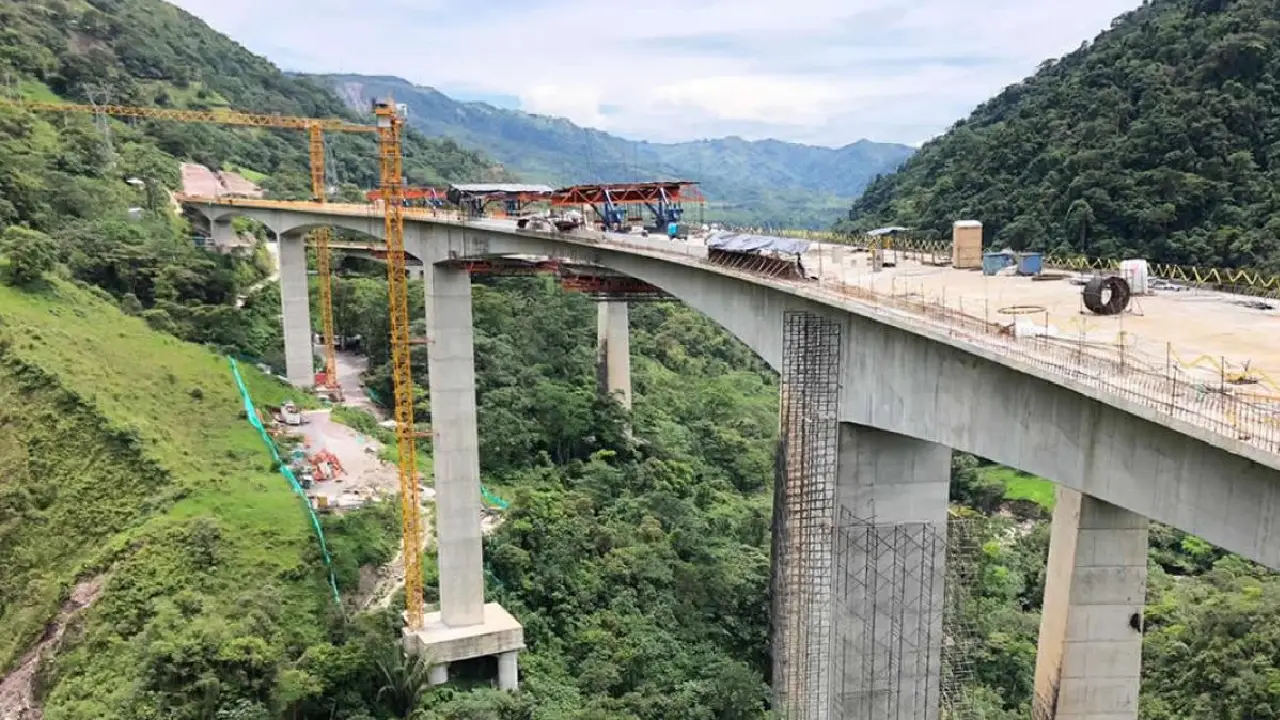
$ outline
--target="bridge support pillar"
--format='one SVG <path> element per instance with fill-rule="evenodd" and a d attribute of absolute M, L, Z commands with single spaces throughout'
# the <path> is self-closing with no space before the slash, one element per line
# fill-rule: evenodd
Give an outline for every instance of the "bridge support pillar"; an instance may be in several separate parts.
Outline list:
<path fill-rule="evenodd" d="M 831 667 L 833 717 L 842 720 L 936 720 L 940 714 L 947 517 L 951 458 L 950 448 L 869 427 L 844 424 L 840 426 L 836 499 Z"/>
<path fill-rule="evenodd" d="M 515 689 L 517 652 L 524 647 L 522 625 L 497 603 L 485 603 L 482 550 L 481 493 L 476 415 L 471 287 L 470 274 L 465 268 L 425 262 L 426 310 L 430 399 L 432 416 L 437 541 L 439 569 L 440 610 L 425 614 L 423 629 L 406 633 L 406 648 L 411 652 L 425 652 L 438 665 L 492 655 L 499 656 L 499 682 L 504 688 Z"/>
<path fill-rule="evenodd" d="M 238 237 L 232 225 L 232 219 L 228 217 L 215 220 L 209 222 L 211 243 L 219 252 L 229 252 L 232 248 L 238 244 Z"/>
<path fill-rule="evenodd" d="M 629 341 L 629 315 L 627 300 L 603 300 L 598 302 L 597 335 L 597 373 L 599 392 L 603 395 L 615 398 L 621 405 L 629 409 L 632 401 Z"/>
<path fill-rule="evenodd" d="M 314 385 L 314 363 L 309 298 L 309 286 L 304 239 L 301 234 L 286 234 L 279 239 L 280 288 L 282 306 L 283 330 L 286 370 L 285 374 L 290 383 L 300 387 L 310 387 Z"/>
<path fill-rule="evenodd" d="M 1142 619 L 1146 590 L 1148 538 L 1148 518 L 1065 487 L 1057 486 L 1035 675 L 1035 720 L 1137 720 L 1142 641 Z"/>

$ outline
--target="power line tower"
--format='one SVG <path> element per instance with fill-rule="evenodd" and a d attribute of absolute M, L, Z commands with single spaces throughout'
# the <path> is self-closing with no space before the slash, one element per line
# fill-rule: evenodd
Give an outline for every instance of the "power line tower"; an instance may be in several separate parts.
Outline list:
<path fill-rule="evenodd" d="M 85 92 L 93 109 L 94 124 L 102 134 L 107 157 L 107 169 L 114 168 L 116 161 L 116 156 L 111 135 L 110 120 L 105 108 L 111 105 L 111 95 L 110 88 L 104 87 L 91 88 L 85 87 Z"/>

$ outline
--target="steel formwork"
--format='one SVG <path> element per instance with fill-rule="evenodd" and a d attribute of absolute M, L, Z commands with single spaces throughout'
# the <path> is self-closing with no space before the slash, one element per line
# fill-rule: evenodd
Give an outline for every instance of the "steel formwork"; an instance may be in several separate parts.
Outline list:
<path fill-rule="evenodd" d="M 835 501 L 838 443 L 838 408 L 841 329 L 839 322 L 812 313 L 790 312 L 784 316 L 784 339 L 780 401 L 780 433 L 776 466 L 773 516 L 772 629 L 772 682 L 777 712 L 788 720 L 825 720 L 829 717 L 832 548 L 831 533 Z"/>

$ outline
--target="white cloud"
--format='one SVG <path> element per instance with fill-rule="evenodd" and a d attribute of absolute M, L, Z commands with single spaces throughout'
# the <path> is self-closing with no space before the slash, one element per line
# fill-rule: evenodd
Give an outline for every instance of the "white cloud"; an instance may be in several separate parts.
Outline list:
<path fill-rule="evenodd" d="M 1042 60 L 1060 55 L 1093 38 L 1115 16 L 1136 6 L 1139 0 L 790 0 L 703 0 L 653 0 L 628 6 L 623 15 L 604 12 L 598 0 L 495 0 L 463 7 L 440 0 L 270 0 L 175 0 L 253 50 L 293 70 L 398 75 L 424 85 L 467 88 L 471 92 L 519 97 L 523 108 L 634 137 L 663 141 L 735 134 L 837 145 L 863 138 L 910 143 L 934 135 L 1008 84 L 1029 75 Z"/>
<path fill-rule="evenodd" d="M 601 111 L 601 95 L 591 86 L 582 86 L 547 84 L 539 84 L 520 91 L 518 96 L 521 104 L 521 109 L 531 113 L 564 117 L 580 125 L 602 129 L 606 129 L 608 119 Z"/>

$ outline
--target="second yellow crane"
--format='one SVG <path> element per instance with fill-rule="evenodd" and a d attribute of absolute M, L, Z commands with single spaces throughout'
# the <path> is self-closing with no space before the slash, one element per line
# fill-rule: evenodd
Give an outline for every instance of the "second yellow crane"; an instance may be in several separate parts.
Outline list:
<path fill-rule="evenodd" d="M 89 105 L 27 101 L 0 98 L 0 103 L 34 111 L 68 113 L 86 113 L 157 120 L 218 124 L 247 127 L 265 127 L 308 130 L 309 137 L 310 170 L 313 201 L 324 203 L 327 198 L 324 131 L 375 133 L 376 128 L 339 119 L 319 119 L 226 110 L 200 110 L 112 105 Z M 325 368 L 324 375 L 327 389 L 340 400 L 342 393 L 336 370 L 336 354 L 332 304 L 332 286 L 330 242 L 331 234 L 329 228 L 321 228 L 310 234 L 316 256 Z"/>

